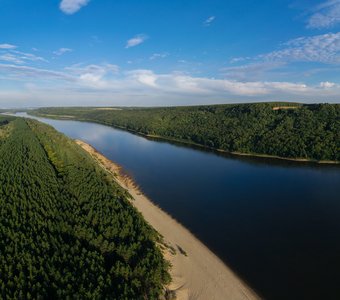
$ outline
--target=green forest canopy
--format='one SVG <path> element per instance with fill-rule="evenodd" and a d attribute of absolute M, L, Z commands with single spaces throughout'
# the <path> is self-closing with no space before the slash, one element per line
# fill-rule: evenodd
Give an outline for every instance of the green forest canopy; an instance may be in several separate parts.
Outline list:
<path fill-rule="evenodd" d="M 156 243 L 160 238 L 129 202 L 127 193 L 105 172 L 99 167 L 90 156 L 71 140 L 48 126 L 32 120 L 0 116 L 0 298 L 5 299 L 151 299 L 158 299 L 162 293 L 164 284 L 169 283 L 168 265 Z"/>
<path fill-rule="evenodd" d="M 206 147 L 223 150 L 229 152 L 278 156 L 286 158 L 298 158 L 314 160 L 325 160 L 340 161 L 340 104 L 310 104 L 284 103 L 263 103 L 197 106 L 188 107 L 146 108 L 86 108 L 82 107 L 66 108 L 43 108 L 32 111 L 30 113 L 42 116 L 92 121 L 129 130 L 140 134 L 157 136 L 170 140 L 196 144 Z"/>

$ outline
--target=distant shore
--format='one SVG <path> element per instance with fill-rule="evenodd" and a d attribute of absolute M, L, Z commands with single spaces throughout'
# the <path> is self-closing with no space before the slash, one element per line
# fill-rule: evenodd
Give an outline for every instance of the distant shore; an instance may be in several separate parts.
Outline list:
<path fill-rule="evenodd" d="M 266 158 L 282 160 L 297 162 L 313 163 L 320 164 L 340 164 L 340 161 L 326 160 L 315 160 L 303 158 L 294 158 L 284 157 L 266 154 L 248 153 L 236 152 L 232 152 L 221 149 L 215 148 L 210 147 L 192 142 L 188 141 L 169 138 L 160 136 L 147 134 L 143 134 L 138 132 L 134 132 L 130 130 L 124 128 L 120 128 L 140 135 L 149 138 L 159 140 L 167 141 L 171 142 L 172 141 L 176 143 L 176 142 L 181 144 L 190 145 L 204 149 L 206 149 L 221 153 L 222 153 L 239 156 L 243 156 L 261 158 Z"/>
<path fill-rule="evenodd" d="M 37 117 L 64 120 L 70 120 L 88 122 L 95 123 L 123 130 L 144 137 L 151 139 L 162 141 L 175 143 L 183 145 L 192 146 L 203 149 L 216 152 L 221 153 L 238 156 L 243 156 L 259 158 L 264 158 L 296 162 L 309 163 L 322 164 L 339 165 L 340 161 L 328 160 L 319 160 L 304 158 L 295 158 L 285 157 L 267 154 L 251 153 L 236 152 L 232 152 L 221 149 L 211 147 L 200 144 L 186 140 L 184 140 L 168 137 L 161 136 L 157 135 L 147 134 L 124 127 L 106 123 L 90 119 L 77 118 L 77 117 L 69 115 L 62 115 L 40 114 L 31 114 Z"/>
<path fill-rule="evenodd" d="M 164 240 L 162 245 L 160 245 L 163 250 L 165 258 L 170 261 L 172 266 L 171 270 L 172 282 L 167 288 L 171 293 L 176 293 L 176 299 L 182 300 L 197 299 L 206 300 L 204 299 L 218 300 L 222 299 L 239 300 L 261 299 L 247 285 L 214 254 L 185 228 L 174 219 L 150 201 L 138 188 L 132 179 L 123 174 L 121 167 L 108 159 L 90 145 L 80 140 L 75 141 L 95 159 L 102 168 L 111 173 L 117 183 L 129 192 L 133 199 L 131 202 L 151 226 L 162 235 Z"/>

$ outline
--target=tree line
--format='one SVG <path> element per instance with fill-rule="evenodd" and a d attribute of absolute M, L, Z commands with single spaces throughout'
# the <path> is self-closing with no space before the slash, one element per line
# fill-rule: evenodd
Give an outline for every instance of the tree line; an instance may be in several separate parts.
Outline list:
<path fill-rule="evenodd" d="M 284 103 L 263 103 L 197 106 L 187 107 L 102 109 L 78 107 L 70 108 L 43 108 L 30 112 L 37 115 L 47 115 L 62 118 L 63 115 L 72 116 L 74 119 L 92 121 L 129 130 L 146 135 L 154 135 L 167 139 L 196 144 L 206 147 L 232 152 L 278 156 L 286 158 L 300 158 L 314 160 L 325 160 L 340 161 L 340 104 L 310 104 Z"/>
<path fill-rule="evenodd" d="M 118 186 L 116 182 L 94 162 L 90 156 L 71 140 L 56 131 L 51 127 L 32 120 L 19 119 L 7 119 L 0 117 L 0 131 L 3 127 L 11 126 L 10 135 L 0 137 L 0 298 L 7 299 L 158 299 L 163 292 L 163 288 L 170 280 L 168 265 L 156 243 L 161 239 L 129 202 L 127 192 Z"/>

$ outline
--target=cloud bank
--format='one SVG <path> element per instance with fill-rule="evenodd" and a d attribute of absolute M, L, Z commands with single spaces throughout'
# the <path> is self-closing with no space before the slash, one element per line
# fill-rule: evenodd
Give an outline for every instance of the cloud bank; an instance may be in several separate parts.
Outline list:
<path fill-rule="evenodd" d="M 74 65 L 58 71 L 13 64 L 0 64 L 0 79 L 15 82 L 21 87 L 7 92 L 4 88 L 0 94 L 0 103 L 1 107 L 26 106 L 77 105 L 141 105 L 145 106 L 160 105 L 179 105 L 268 101 L 277 101 L 288 100 L 309 102 L 318 101 L 336 101 L 340 94 L 340 87 L 338 83 L 326 81 L 313 85 L 280 81 L 246 81 L 201 77 L 197 77 L 177 72 L 167 73 L 159 73 L 146 69 L 139 69 L 121 72 L 118 66 L 110 64 Z"/>

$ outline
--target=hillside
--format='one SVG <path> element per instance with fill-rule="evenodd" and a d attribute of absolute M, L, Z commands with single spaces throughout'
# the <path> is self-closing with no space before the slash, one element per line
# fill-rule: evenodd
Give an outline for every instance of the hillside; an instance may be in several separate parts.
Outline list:
<path fill-rule="evenodd" d="M 100 168 L 90 156 L 71 140 L 56 131 L 51 127 L 32 120 L 0 116 L 0 297 L 6 299 L 157 299 L 163 292 L 163 285 L 169 282 L 168 265 L 157 245 L 158 235 L 129 202 L 127 193 Z"/>
<path fill-rule="evenodd" d="M 340 161 L 340 104 L 322 104 L 306 105 L 294 103 L 256 103 L 252 104 L 219 105 L 184 107 L 152 108 L 84 108 L 80 107 L 68 108 L 42 108 L 29 112 L 36 115 L 57 118 L 74 119 L 92 121 L 129 130 L 141 134 L 186 143 L 194 144 L 209 148 L 222 150 L 228 152 L 255 155 L 266 155 L 294 159 L 304 159 L 316 161 Z"/>

